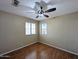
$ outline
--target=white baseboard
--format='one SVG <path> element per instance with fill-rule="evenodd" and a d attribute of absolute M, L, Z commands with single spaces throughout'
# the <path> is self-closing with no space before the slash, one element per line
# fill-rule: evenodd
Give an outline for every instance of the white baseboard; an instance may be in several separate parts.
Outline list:
<path fill-rule="evenodd" d="M 77 55 L 78 55 L 78 54 L 67 50 L 56 46 L 46 43 L 42 42 L 39 42 L 45 44 L 52 47 L 56 48 L 60 50 L 65 51 L 72 54 Z"/>
<path fill-rule="evenodd" d="M 34 42 L 32 43 L 31 43 L 21 47 L 15 49 L 4 53 L 0 55 L 0 57 L 3 57 L 3 55 L 7 54 L 12 52 L 23 48 L 33 44 L 38 42 Z M 41 42 L 39 42 L 45 44 L 58 49 L 65 51 L 72 54 L 78 55 L 78 54 L 67 50 L 62 48 L 57 47 L 47 43 Z"/>
<path fill-rule="evenodd" d="M 2 54 L 0 54 L 0 57 L 3 57 L 3 55 L 7 54 L 12 52 L 23 48 L 36 43 L 38 42 L 34 42 L 32 43 L 31 43 L 21 47 L 15 49 L 4 53 Z"/>

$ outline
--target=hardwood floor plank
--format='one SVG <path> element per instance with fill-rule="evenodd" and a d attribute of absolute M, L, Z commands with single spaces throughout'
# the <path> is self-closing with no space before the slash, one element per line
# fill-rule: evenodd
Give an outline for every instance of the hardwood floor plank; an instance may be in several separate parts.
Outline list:
<path fill-rule="evenodd" d="M 8 59 L 78 59 L 78 57 L 77 56 L 64 51 L 62 51 L 60 50 L 49 46 L 41 43 L 36 43 L 34 44 L 24 48 L 17 51 L 11 52 L 13 53 L 5 54 L 11 57 Z M 2 58 L 5 59 L 7 58 Z M 1 58 L 0 57 L 0 59 L 1 59 Z"/>

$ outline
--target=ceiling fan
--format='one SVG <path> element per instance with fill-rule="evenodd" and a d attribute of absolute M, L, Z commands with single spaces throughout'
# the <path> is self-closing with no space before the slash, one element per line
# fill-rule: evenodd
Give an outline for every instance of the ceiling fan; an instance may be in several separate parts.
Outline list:
<path fill-rule="evenodd" d="M 41 0 L 40 2 L 35 2 L 35 5 L 33 9 L 37 15 L 36 18 L 40 17 L 40 15 L 42 15 L 48 18 L 50 16 L 45 13 L 47 13 L 52 12 L 56 10 L 56 8 L 52 8 L 47 10 L 47 3 L 45 3 L 45 2 Z M 19 5 L 20 1 L 16 0 L 13 0 L 13 6 L 17 7 L 21 5 Z"/>

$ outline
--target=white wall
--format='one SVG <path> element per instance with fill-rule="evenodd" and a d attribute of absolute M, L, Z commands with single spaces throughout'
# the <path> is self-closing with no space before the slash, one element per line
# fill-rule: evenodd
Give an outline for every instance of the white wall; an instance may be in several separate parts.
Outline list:
<path fill-rule="evenodd" d="M 38 25 L 38 22 L 33 20 L 31 20 L 27 18 L 15 15 L 0 11 L 0 54 L 3 54 L 4 53 L 15 49 L 26 45 L 37 41 L 38 35 L 38 27 L 37 29 Z M 36 28 L 37 30 L 37 34 L 36 35 L 26 36 L 25 33 L 25 22 L 28 21 L 35 22 L 37 26 Z"/>
<path fill-rule="evenodd" d="M 44 22 L 48 24 L 48 33 L 49 34 L 45 35 L 40 34 L 40 42 L 46 43 L 51 45 L 54 46 L 62 48 L 72 52 L 77 53 L 77 48 L 78 38 L 77 37 L 78 33 L 77 35 L 78 30 L 77 32 L 78 27 L 77 29 L 78 21 L 78 17 L 77 12 L 74 13 L 65 15 L 57 17 L 54 19 L 53 18 L 46 20 L 40 22 L 40 24 L 44 23 Z"/>

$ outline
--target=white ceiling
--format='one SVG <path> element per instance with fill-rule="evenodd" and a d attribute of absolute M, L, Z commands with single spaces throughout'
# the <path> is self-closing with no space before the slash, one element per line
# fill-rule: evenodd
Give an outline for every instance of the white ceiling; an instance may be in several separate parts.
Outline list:
<path fill-rule="evenodd" d="M 34 6 L 36 1 L 41 1 L 39 0 L 18 0 L 22 3 L 19 4 L 26 6 L 24 7 L 16 7 L 12 6 L 12 0 L 0 0 L 0 10 L 1 10 L 11 13 L 22 16 L 28 17 L 34 19 L 36 19 L 35 16 L 36 18 L 36 14 L 34 13 L 27 13 L 30 11 L 34 11 L 32 9 Z M 51 16 L 49 18 L 53 17 L 62 15 L 75 12 L 78 11 L 78 0 L 42 0 L 49 4 L 48 6 L 48 10 L 50 8 L 56 7 L 56 11 L 49 13 L 47 14 Z M 40 17 L 36 20 L 38 20 L 49 19 L 47 18 L 46 18 L 42 16 Z"/>

